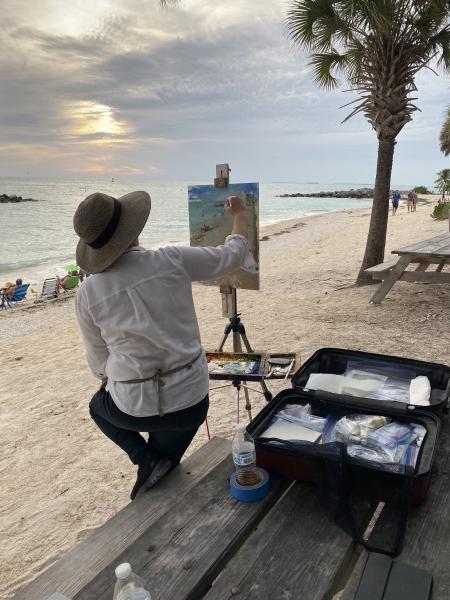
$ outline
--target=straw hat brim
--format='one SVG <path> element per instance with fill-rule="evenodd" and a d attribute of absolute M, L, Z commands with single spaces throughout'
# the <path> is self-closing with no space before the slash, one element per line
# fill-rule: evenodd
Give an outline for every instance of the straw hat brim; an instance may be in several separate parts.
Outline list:
<path fill-rule="evenodd" d="M 93 274 L 102 272 L 115 262 L 141 233 L 148 219 L 151 208 L 151 200 L 148 193 L 141 191 L 135 191 L 118 198 L 121 205 L 121 210 L 120 219 L 117 228 L 109 241 L 102 248 L 94 249 L 81 239 L 79 240 L 76 251 L 76 262 L 86 273 Z"/>

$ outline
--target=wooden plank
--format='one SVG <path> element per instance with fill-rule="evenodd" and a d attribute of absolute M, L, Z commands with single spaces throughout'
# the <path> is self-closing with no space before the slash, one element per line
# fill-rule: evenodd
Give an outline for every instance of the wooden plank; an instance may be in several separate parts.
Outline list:
<path fill-rule="evenodd" d="M 412 510 L 409 516 L 405 540 L 404 549 L 398 560 L 422 568 L 432 573 L 434 579 L 433 600 L 448 600 L 450 596 L 450 570 L 448 566 L 448 553 L 450 534 L 450 425 L 447 418 L 443 422 L 443 426 L 440 438 L 438 442 L 438 448 L 431 486 L 426 501 L 420 506 Z M 371 537 L 371 541 L 387 543 L 385 536 L 389 536 L 395 525 L 392 519 L 392 514 L 383 511 Z M 355 587 L 355 583 L 358 573 L 356 572 L 350 577 L 341 600 L 353 600 L 354 596 L 348 595 Z"/>
<path fill-rule="evenodd" d="M 419 283 L 450 283 L 450 273 L 445 273 L 433 271 L 434 272 L 424 272 L 410 271 L 406 271 L 398 278 L 404 281 Z"/>
<path fill-rule="evenodd" d="M 425 261 L 421 261 L 423 262 L 420 262 L 415 270 L 417 272 L 422 272 L 426 271 L 430 263 Z"/>
<path fill-rule="evenodd" d="M 369 555 L 367 551 L 363 550 L 356 563 L 346 584 L 344 589 L 339 597 L 339 600 L 354 600 L 358 587 L 360 581 Z"/>
<path fill-rule="evenodd" d="M 402 256 L 379 287 L 371 299 L 371 302 L 375 304 L 379 304 L 384 298 L 390 290 L 394 284 L 400 277 L 403 272 L 407 267 L 410 261 L 409 257 Z"/>
<path fill-rule="evenodd" d="M 413 254 L 426 252 L 428 248 L 434 248 L 444 247 L 450 243 L 450 233 L 443 233 L 443 234 L 409 245 L 393 251 L 392 253 L 401 255 L 404 254 Z"/>
<path fill-rule="evenodd" d="M 370 273 L 374 273 L 387 272 L 398 263 L 399 258 L 395 258 L 390 261 L 387 261 L 377 265 L 371 267 L 365 270 L 365 272 Z"/>
<path fill-rule="evenodd" d="M 62 558 L 29 584 L 18 591 L 14 598 L 18 600 L 40 600 L 57 591 L 72 597 L 99 573 L 119 556 L 128 547 L 153 523 L 163 515 L 170 511 L 174 504 L 179 501 L 218 464 L 230 455 L 230 442 L 220 438 L 213 438 L 175 469 L 152 490 L 133 501 L 73 548 Z"/>
<path fill-rule="evenodd" d="M 230 495 L 228 477 L 232 468 L 232 460 L 228 457 L 220 464 L 154 523 L 131 545 L 82 590 L 74 596 L 74 600 L 111 600 L 115 583 L 114 568 L 118 562 L 129 562 L 144 579 L 153 597 L 159 600 L 194 600 L 202 598 L 214 580 L 236 550 L 251 533 L 268 511 L 291 483 L 276 477 L 272 478 L 271 490 L 263 501 L 250 503 L 238 502 Z"/>
<path fill-rule="evenodd" d="M 216 580 L 204 600 L 228 600 L 235 596 L 241 600 L 297 599 L 318 600 L 331 599 L 336 590 L 342 587 L 341 578 L 346 576 L 346 570 L 353 568 L 355 548 L 354 542 L 336 523 L 328 502 L 322 501 L 313 487 L 296 483 L 267 515 L 258 528 L 237 553 Z M 366 519 L 371 512 L 367 504 L 364 508 Z"/>
<path fill-rule="evenodd" d="M 439 263 L 438 267 L 436 268 L 436 272 L 442 272 L 443 269 L 446 263 L 446 261 L 445 260 L 441 260 Z"/>

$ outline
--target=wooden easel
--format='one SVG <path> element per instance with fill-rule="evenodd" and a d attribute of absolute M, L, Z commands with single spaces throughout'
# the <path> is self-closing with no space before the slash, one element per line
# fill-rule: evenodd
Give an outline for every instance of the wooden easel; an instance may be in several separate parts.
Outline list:
<path fill-rule="evenodd" d="M 240 314 L 237 309 L 237 291 L 235 287 L 223 285 L 219 287 L 222 298 L 222 316 L 229 319 L 229 323 L 226 325 L 223 336 L 217 351 L 222 352 L 227 339 L 230 333 L 232 333 L 233 347 L 233 353 L 242 353 L 242 341 L 244 344 L 247 352 L 253 353 L 253 350 L 247 337 L 245 327 L 240 318 Z M 238 422 L 239 418 L 240 391 L 243 387 L 246 402 L 245 406 L 250 422 L 252 419 L 252 408 L 249 395 L 249 390 L 264 395 L 265 399 L 269 402 L 273 397 L 263 378 L 259 381 L 262 391 L 250 388 L 236 376 L 230 384 L 210 389 L 219 389 L 231 385 L 236 388 L 238 397 Z M 214 186 L 220 188 L 224 188 L 228 186 L 230 169 L 228 164 L 216 164 L 216 176 L 214 180 Z"/>

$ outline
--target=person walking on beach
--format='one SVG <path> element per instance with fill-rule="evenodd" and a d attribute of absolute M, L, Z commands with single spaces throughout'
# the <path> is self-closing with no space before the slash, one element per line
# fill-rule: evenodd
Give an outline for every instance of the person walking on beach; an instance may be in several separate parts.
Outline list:
<path fill-rule="evenodd" d="M 221 247 L 167 247 L 156 250 L 146 250 L 140 246 L 138 238 L 150 215 L 151 201 L 147 192 L 132 192 L 118 199 L 99 193 L 88 196 L 79 206 L 74 216 L 74 228 L 79 237 L 76 255 L 78 265 L 90 275 L 76 295 L 76 312 L 90 369 L 103 383 L 99 391 L 92 397 L 89 407 L 91 416 L 102 432 L 123 450 L 137 467 L 137 474 L 130 498 L 149 489 L 172 468 L 178 464 L 206 416 L 208 409 L 208 371 L 193 302 L 191 282 L 214 279 L 241 267 L 251 269 L 255 263 L 249 251 L 247 236 L 248 226 L 244 208 L 238 197 L 230 197 L 225 209 L 232 216 L 232 232 Z M 140 432 L 148 433 L 147 441 Z"/>
<path fill-rule="evenodd" d="M 398 191 L 394 191 L 392 197 L 392 214 L 395 215 L 399 206 L 400 196 L 399 192 Z"/>
<path fill-rule="evenodd" d="M 407 199 L 407 203 L 408 213 L 414 211 L 414 192 L 415 191 L 411 190 L 408 192 Z"/>

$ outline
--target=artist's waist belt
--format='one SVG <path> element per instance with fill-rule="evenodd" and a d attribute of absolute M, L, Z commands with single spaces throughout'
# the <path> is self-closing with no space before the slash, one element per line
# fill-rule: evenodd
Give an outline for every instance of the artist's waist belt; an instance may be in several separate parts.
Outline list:
<path fill-rule="evenodd" d="M 155 374 L 149 377 L 139 379 L 135 379 L 117 382 L 120 383 L 127 384 L 142 383 L 148 381 L 154 380 L 156 385 L 157 391 L 157 404 L 158 414 L 163 417 L 163 410 L 162 412 L 160 393 L 161 388 L 165 385 L 163 378 L 181 371 L 187 369 L 191 368 L 194 364 L 203 354 L 203 347 L 200 351 L 190 362 L 183 365 L 167 371 L 163 372 L 159 369 L 157 370 Z"/>

